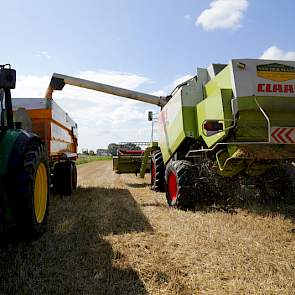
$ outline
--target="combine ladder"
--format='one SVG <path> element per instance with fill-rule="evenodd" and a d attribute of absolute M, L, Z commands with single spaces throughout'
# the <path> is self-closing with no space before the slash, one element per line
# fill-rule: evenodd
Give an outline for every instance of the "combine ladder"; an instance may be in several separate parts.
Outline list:
<path fill-rule="evenodd" d="M 140 177 L 143 178 L 145 177 L 145 174 L 148 160 L 151 153 L 153 151 L 159 148 L 156 146 L 158 146 L 156 142 L 152 142 L 152 146 L 149 147 L 145 149 L 145 150 L 142 161 L 140 171 Z"/>

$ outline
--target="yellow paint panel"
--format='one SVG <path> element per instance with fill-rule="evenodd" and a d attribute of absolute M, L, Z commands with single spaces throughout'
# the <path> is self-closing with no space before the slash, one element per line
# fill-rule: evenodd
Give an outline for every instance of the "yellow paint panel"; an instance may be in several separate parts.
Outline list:
<path fill-rule="evenodd" d="M 274 81 L 278 82 L 282 82 L 290 80 L 295 80 L 295 73 L 293 72 L 280 72 L 262 71 L 257 71 L 257 76 L 265 79 Z"/>

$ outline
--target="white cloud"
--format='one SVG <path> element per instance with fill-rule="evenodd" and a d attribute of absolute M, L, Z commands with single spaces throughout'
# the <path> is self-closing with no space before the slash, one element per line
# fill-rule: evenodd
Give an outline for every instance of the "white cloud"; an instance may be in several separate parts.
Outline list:
<path fill-rule="evenodd" d="M 197 19 L 196 24 L 202 26 L 204 30 L 211 31 L 209 30 L 224 29 L 236 29 L 241 27 L 241 23 L 244 14 L 247 9 L 248 5 L 248 0 L 214 0 L 210 3 L 210 7 L 202 12 Z"/>
<path fill-rule="evenodd" d="M 270 46 L 272 47 L 267 48 L 264 52 L 260 58 L 262 59 L 279 60 L 295 60 L 295 51 L 285 51 L 275 46 Z"/>
<path fill-rule="evenodd" d="M 51 58 L 51 54 L 50 56 L 49 53 L 46 51 L 38 51 L 35 55 L 40 58 L 44 58 L 48 60 L 52 59 Z"/>
<path fill-rule="evenodd" d="M 16 88 L 17 89 L 12 90 L 12 93 L 13 97 L 44 97 L 47 87 L 50 81 L 50 76 L 43 76 L 25 75 L 27 76 L 21 75 L 17 75 Z"/>
<path fill-rule="evenodd" d="M 55 91 L 53 95 L 55 101 L 78 123 L 79 141 L 79 151 L 83 148 L 94 149 L 107 146 L 110 142 L 131 141 L 148 141 L 150 138 L 150 122 L 147 121 L 147 111 L 151 110 L 158 112 L 160 108 L 150 105 L 135 101 L 117 97 L 94 91 L 66 85 L 62 91 Z M 141 87 L 147 83 L 151 83 L 150 79 L 140 75 L 116 72 L 104 71 L 85 71 L 77 74 L 78 77 L 125 88 L 136 89 Z M 36 76 L 28 75 L 26 76 L 18 76 L 16 88 L 12 93 L 12 97 L 44 97 L 51 76 Z"/>

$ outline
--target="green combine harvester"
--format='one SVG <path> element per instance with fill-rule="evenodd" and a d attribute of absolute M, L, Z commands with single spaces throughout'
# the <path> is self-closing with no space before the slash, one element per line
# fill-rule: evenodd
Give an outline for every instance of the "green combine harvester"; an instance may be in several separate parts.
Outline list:
<path fill-rule="evenodd" d="M 159 141 L 157 147 L 151 148 L 151 187 L 157 191 L 166 191 L 166 195 L 169 206 L 185 208 L 196 204 L 215 192 L 222 193 L 228 183 L 236 184 L 242 179 L 255 184 L 265 193 L 270 193 L 275 190 L 279 194 L 292 193 L 294 184 L 293 162 L 295 158 L 295 61 L 280 61 L 253 59 L 235 59 L 226 64 L 213 64 L 208 69 L 199 68 L 196 76 L 176 87 L 172 94 L 166 97 L 158 97 L 138 92 L 58 74 L 53 75 L 47 94 L 51 97 L 53 90 L 60 90 L 67 84 L 100 91 L 157 105 L 161 107 L 159 118 Z"/>

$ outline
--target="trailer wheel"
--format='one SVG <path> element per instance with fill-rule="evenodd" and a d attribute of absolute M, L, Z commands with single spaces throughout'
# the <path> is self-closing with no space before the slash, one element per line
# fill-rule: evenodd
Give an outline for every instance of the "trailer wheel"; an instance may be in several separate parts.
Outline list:
<path fill-rule="evenodd" d="M 72 166 L 72 189 L 73 191 L 77 189 L 77 168 L 75 162 L 71 162 Z"/>
<path fill-rule="evenodd" d="M 152 152 L 151 161 L 151 170 L 150 168 L 151 174 L 151 189 L 156 191 L 163 192 L 165 191 L 165 173 L 164 164 L 161 152 L 157 150 L 153 154 Z"/>
<path fill-rule="evenodd" d="M 192 165 L 190 162 L 183 160 L 176 161 L 170 162 L 167 166 L 165 174 L 166 186 L 166 198 L 169 206 L 184 209 L 189 209 L 194 207 L 195 203 L 195 199 L 193 179 L 193 172 Z"/>
<path fill-rule="evenodd" d="M 23 166 L 18 169 L 14 174 L 9 176 L 9 186 L 7 190 L 11 205 L 17 228 L 25 239 L 33 239 L 38 237 L 45 231 L 47 222 L 49 199 L 49 172 L 47 154 L 44 145 L 39 143 L 33 142 L 28 145 L 25 152 Z"/>
<path fill-rule="evenodd" d="M 60 194 L 61 190 L 62 182 L 62 167 L 61 162 L 59 162 L 54 165 L 53 180 L 53 190 L 54 194 Z"/>
<path fill-rule="evenodd" d="M 66 196 L 70 196 L 75 188 L 76 188 L 76 178 L 74 175 L 76 166 L 73 165 L 71 161 L 63 161 L 65 162 L 60 162 L 55 164 L 54 171 L 54 184 L 55 190 L 54 188 L 55 194 L 57 194 Z"/>

